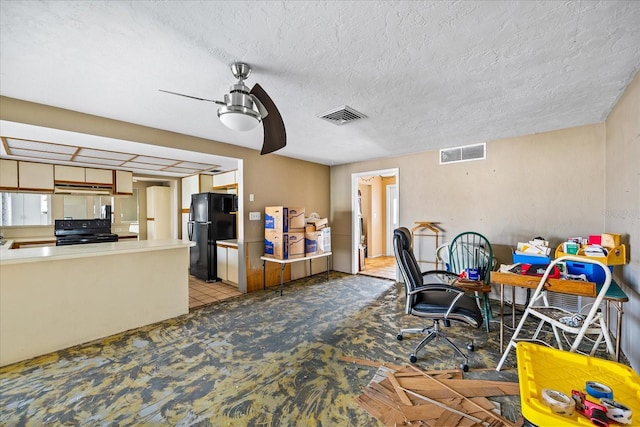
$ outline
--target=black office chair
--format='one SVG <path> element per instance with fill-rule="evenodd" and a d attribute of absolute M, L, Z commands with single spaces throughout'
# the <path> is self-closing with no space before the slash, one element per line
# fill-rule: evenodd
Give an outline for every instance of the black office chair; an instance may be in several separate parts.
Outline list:
<path fill-rule="evenodd" d="M 465 361 L 459 365 L 464 372 L 468 371 L 468 356 L 440 330 L 440 320 L 447 328 L 452 320 L 465 323 L 479 329 L 483 323 L 483 317 L 482 312 L 474 298 L 466 295 L 464 290 L 449 284 L 454 282 L 457 276 L 449 272 L 436 270 L 423 273 L 420 268 L 414 256 L 411 244 L 411 233 L 407 228 L 403 227 L 394 230 L 394 250 L 396 259 L 404 280 L 406 297 L 405 313 L 434 321 L 432 326 L 423 328 L 402 329 L 396 338 L 401 341 L 406 333 L 421 333 L 427 336 L 417 345 L 410 357 L 410 362 L 414 364 L 417 360 L 416 354 L 434 338 L 446 341 Z M 475 350 L 471 342 L 466 348 L 471 351 Z"/>

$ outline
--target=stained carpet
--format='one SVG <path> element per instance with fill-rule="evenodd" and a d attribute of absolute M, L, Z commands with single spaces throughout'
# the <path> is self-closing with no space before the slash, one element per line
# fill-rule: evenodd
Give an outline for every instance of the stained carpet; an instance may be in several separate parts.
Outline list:
<path fill-rule="evenodd" d="M 328 282 L 323 274 L 286 284 L 283 296 L 271 289 L 216 303 L 183 316 L 72 348 L 0 368 L 0 425 L 17 426 L 23 425 L 120 426 L 140 425 L 203 426 L 375 426 L 379 423 L 355 403 L 355 399 L 375 374 L 376 369 L 338 361 L 344 355 L 370 360 L 405 364 L 419 337 L 407 337 L 402 342 L 395 339 L 400 328 L 425 326 L 422 320 L 403 314 L 404 288 L 392 281 L 332 272 Z M 499 357 L 497 332 L 488 333 L 459 325 L 446 329 L 450 337 L 462 344 L 473 336 L 477 351 L 471 354 L 469 377 L 517 381 L 515 370 L 502 371 L 474 369 L 495 367 Z M 420 353 L 417 365 L 424 369 L 448 369 L 457 367 L 460 361 L 446 345 L 438 345 Z M 504 415 L 515 420 L 519 415 L 518 397 L 501 398 Z"/>

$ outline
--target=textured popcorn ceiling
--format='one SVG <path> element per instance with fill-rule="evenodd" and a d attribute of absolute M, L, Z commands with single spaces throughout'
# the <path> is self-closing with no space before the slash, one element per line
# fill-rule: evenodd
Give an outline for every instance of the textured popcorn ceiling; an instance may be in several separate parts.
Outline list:
<path fill-rule="evenodd" d="M 234 132 L 224 127 L 216 117 L 216 105 L 158 92 L 162 89 L 220 100 L 235 81 L 228 64 L 239 59 L 254 67 L 247 86 L 259 82 L 278 106 L 287 128 L 288 146 L 277 154 L 331 165 L 462 145 L 603 121 L 640 66 L 640 1 L 571 2 L 547 1 L 326 2 L 322 1 L 278 2 L 220 2 L 81 1 L 71 2 L 2 1 L 0 28 L 0 94 L 7 96 L 257 149 L 262 145 L 262 127 L 248 132 Z M 323 121 L 316 115 L 343 105 L 351 106 L 369 118 L 338 126 Z"/>

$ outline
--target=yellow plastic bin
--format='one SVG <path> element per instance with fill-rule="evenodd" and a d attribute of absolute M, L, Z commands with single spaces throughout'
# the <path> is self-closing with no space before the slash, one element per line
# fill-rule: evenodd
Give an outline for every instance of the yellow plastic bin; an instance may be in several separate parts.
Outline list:
<path fill-rule="evenodd" d="M 572 390 L 585 391 L 587 381 L 593 381 L 609 386 L 613 391 L 613 399 L 631 409 L 633 413 L 631 426 L 640 426 L 640 377 L 631 367 L 612 361 L 573 353 L 527 342 L 519 342 L 516 347 L 521 403 L 521 412 L 527 426 L 593 426 L 590 420 L 576 411 L 571 415 L 561 415 L 554 413 L 542 398 L 542 389 L 549 389 L 559 391 L 571 398 Z M 588 400 L 599 403 L 599 399 L 587 395 Z M 623 426 L 611 421 L 610 426 Z"/>

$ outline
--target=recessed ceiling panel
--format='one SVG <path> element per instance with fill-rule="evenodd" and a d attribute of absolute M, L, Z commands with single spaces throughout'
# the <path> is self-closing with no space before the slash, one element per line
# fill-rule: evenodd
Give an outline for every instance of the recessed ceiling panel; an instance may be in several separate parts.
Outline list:
<path fill-rule="evenodd" d="M 72 159 L 76 162 L 80 162 L 110 166 L 119 166 L 124 162 L 119 160 L 105 159 L 98 158 L 92 157 L 81 156 L 77 156 Z"/>
<path fill-rule="evenodd" d="M 23 149 L 12 149 L 11 154 L 15 156 L 26 157 L 37 159 L 55 160 L 62 161 L 69 161 L 70 155 L 66 154 L 55 153 L 47 152 L 35 151 Z"/>
<path fill-rule="evenodd" d="M 224 171 L 237 169 L 239 160 L 215 155 L 157 146 L 81 133 L 64 131 L 8 121 L 0 120 L 0 136 L 2 140 L 0 147 L 0 157 L 25 161 L 31 161 L 83 167 L 96 167 L 112 169 L 123 169 L 148 175 L 179 177 L 213 169 Z M 192 162 L 184 159 L 201 159 L 203 162 Z M 69 141 L 65 145 L 58 141 Z"/>
<path fill-rule="evenodd" d="M 122 167 L 128 168 L 141 169 L 151 170 L 155 170 L 159 171 L 164 169 L 166 167 L 163 165 L 153 165 L 144 163 L 132 162 L 127 162 L 122 165 Z"/>
<path fill-rule="evenodd" d="M 44 142 L 24 140 L 7 138 L 7 145 L 12 149 L 20 149 L 33 150 L 56 153 L 60 153 L 73 154 L 78 148 L 72 146 L 48 143 Z"/>
<path fill-rule="evenodd" d="M 179 160 L 172 159 L 168 159 L 155 157 L 143 156 L 139 156 L 135 158 L 135 162 L 145 163 L 150 164 L 163 165 L 167 166 L 176 164 Z"/>
<path fill-rule="evenodd" d="M 203 170 L 201 169 L 195 169 L 176 167 L 169 167 L 162 170 L 168 172 L 173 172 L 187 174 L 194 174 L 199 172 Z"/>
<path fill-rule="evenodd" d="M 220 167 L 220 165 L 215 165 L 207 164 L 192 162 L 181 162 L 177 164 L 174 166 L 185 168 L 190 168 L 202 170 L 206 170 L 214 168 Z"/>
<path fill-rule="evenodd" d="M 134 154 L 117 152 L 104 150 L 91 149 L 85 148 L 81 148 L 78 155 L 83 156 L 93 157 L 100 158 L 112 159 L 124 161 L 130 160 L 135 156 Z"/>

